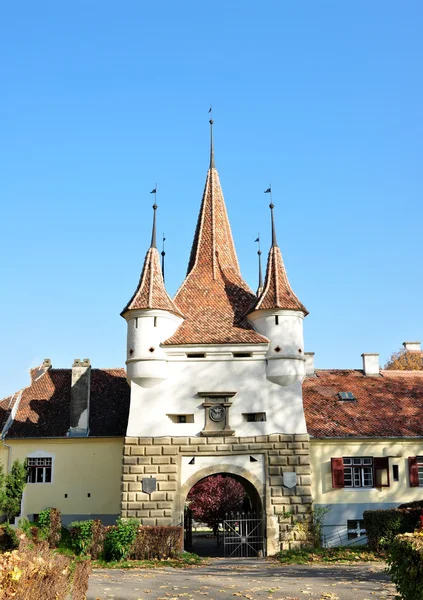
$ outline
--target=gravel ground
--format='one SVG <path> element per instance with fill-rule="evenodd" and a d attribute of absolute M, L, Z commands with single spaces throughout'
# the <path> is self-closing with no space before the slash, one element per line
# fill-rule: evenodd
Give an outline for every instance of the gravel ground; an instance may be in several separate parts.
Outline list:
<path fill-rule="evenodd" d="M 310 598 L 321 600 L 352 600 L 395 599 L 395 589 L 384 572 L 385 565 L 381 563 L 362 563 L 350 565 L 332 564 L 306 565 L 282 565 L 275 561 L 264 559 L 210 559 L 207 565 L 185 569 L 164 568 L 160 569 L 106 570 L 108 569 L 95 570 L 91 576 L 87 600 L 233 600 L 238 597 L 253 600 L 271 599 L 276 600 L 293 600 Z"/>

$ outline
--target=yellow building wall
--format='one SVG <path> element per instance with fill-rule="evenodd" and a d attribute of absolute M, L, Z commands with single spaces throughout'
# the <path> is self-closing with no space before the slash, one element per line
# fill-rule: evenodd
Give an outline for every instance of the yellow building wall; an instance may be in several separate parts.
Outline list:
<path fill-rule="evenodd" d="M 116 515 L 120 513 L 120 491 L 123 438 L 67 438 L 59 439 L 8 440 L 7 442 L 11 447 L 11 465 L 16 458 L 22 461 L 34 452 L 43 451 L 53 455 L 52 483 L 29 483 L 25 486 L 22 515 L 37 514 L 46 507 L 54 507 L 60 510 L 63 515 Z M 8 463 L 6 454 L 4 463 Z"/>
<path fill-rule="evenodd" d="M 324 505 L 366 503 L 401 503 L 423 499 L 423 487 L 409 487 L 408 457 L 423 455 L 423 439 L 410 440 L 402 439 L 379 439 L 371 440 L 367 439 L 351 440 L 341 439 L 323 440 L 311 439 L 310 449 L 312 468 L 312 486 L 314 503 Z M 390 486 L 385 488 L 332 489 L 331 462 L 331 457 L 355 457 L 389 457 L 389 464 Z M 399 482 L 393 482 L 392 471 L 392 465 L 399 465 Z"/>

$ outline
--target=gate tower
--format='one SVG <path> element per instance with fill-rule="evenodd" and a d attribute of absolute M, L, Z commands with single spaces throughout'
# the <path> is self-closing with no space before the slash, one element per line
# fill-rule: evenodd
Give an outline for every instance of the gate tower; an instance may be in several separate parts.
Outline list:
<path fill-rule="evenodd" d="M 305 374 L 305 361 L 302 323 L 307 311 L 291 289 L 276 238 L 273 203 L 271 205 L 272 245 L 269 252 L 265 282 L 257 297 L 242 278 L 214 157 L 213 124 L 210 120 L 211 139 L 209 167 L 185 279 L 172 301 L 165 289 L 155 237 L 156 204 L 154 210 L 152 242 L 146 256 L 138 287 L 122 313 L 128 324 L 127 374 L 131 389 L 130 413 L 124 447 L 122 481 L 122 517 L 138 517 L 143 525 L 182 525 L 186 496 L 193 485 L 208 475 L 227 473 L 248 483 L 256 491 L 257 510 L 261 510 L 265 521 L 266 552 L 270 554 L 299 544 L 289 532 L 292 524 L 291 512 L 297 520 L 304 518 L 311 503 L 309 443 L 302 402 L 302 384 Z"/>

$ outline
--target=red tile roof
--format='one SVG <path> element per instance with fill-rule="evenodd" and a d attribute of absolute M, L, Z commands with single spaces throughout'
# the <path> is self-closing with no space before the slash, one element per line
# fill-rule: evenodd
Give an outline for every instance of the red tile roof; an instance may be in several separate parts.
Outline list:
<path fill-rule="evenodd" d="M 7 434 L 7 438 L 65 437 L 70 425 L 71 369 L 57 369 L 51 368 L 37 378 L 33 378 L 30 386 L 24 388 L 15 419 Z M 126 379 L 125 369 L 91 369 L 91 387 L 89 420 L 90 436 L 125 436 L 129 411 L 130 389 Z M 5 402 L 1 401 L 0 406 Z"/>
<path fill-rule="evenodd" d="M 282 309 L 301 311 L 306 315 L 309 314 L 307 310 L 294 293 L 291 287 L 288 279 L 281 252 L 279 246 L 272 246 L 269 252 L 265 282 L 263 290 L 254 307 L 254 310 L 273 309 L 277 308 Z"/>
<path fill-rule="evenodd" d="M 185 320 L 172 337 L 167 340 L 165 344 L 178 344 L 267 343 L 268 339 L 257 333 L 248 322 L 245 315 L 253 304 L 256 298 L 241 276 L 234 244 L 218 174 L 216 168 L 209 168 L 192 248 L 186 278 L 174 298 L 175 303 L 185 316 Z"/>
<path fill-rule="evenodd" d="M 137 288 L 133 296 L 124 309 L 121 314 L 124 315 L 128 310 L 145 309 L 159 309 L 169 311 L 178 315 L 183 316 L 167 293 L 163 279 L 160 262 L 160 255 L 156 247 L 150 247 L 146 255 L 139 283 Z"/>
<path fill-rule="evenodd" d="M 380 377 L 368 377 L 358 370 L 316 370 L 316 377 L 307 377 L 303 385 L 303 398 L 307 427 L 310 435 L 319 438 L 372 437 L 392 437 L 423 436 L 423 371 L 406 372 L 402 371 L 383 371 Z M 357 400 L 352 402 L 338 400 L 338 392 L 352 392 Z"/>

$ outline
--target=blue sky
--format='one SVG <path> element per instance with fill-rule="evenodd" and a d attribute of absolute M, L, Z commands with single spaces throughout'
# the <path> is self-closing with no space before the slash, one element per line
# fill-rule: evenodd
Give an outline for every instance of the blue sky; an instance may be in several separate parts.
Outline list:
<path fill-rule="evenodd" d="M 1 198 L 0 398 L 28 384 L 27 370 L 49 356 L 56 367 L 69 367 L 75 357 L 89 357 L 95 367 L 124 366 L 126 327 L 119 314 L 136 286 L 151 232 L 151 189 L 158 183 L 158 229 L 166 234 L 167 286 L 173 295 L 184 277 L 207 169 L 208 155 L 208 107 L 214 105 L 216 159 L 244 278 L 255 289 L 257 283 L 256 238 L 259 231 L 265 257 L 270 243 L 268 196 L 262 192 L 272 182 L 278 238 L 293 289 L 311 312 L 305 322 L 306 351 L 316 351 L 316 365 L 321 368 L 360 368 L 362 352 L 381 352 L 381 363 L 406 340 L 422 339 L 422 211 L 423 107 L 422 58 L 423 3 L 416 1 L 272 1 L 214 2 L 180 1 L 73 2 L 5 2 L 0 9 L 0 124 Z"/>

